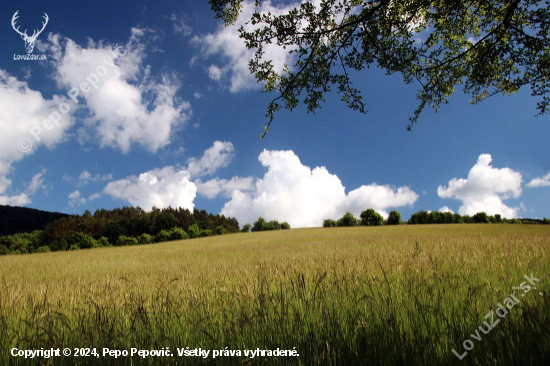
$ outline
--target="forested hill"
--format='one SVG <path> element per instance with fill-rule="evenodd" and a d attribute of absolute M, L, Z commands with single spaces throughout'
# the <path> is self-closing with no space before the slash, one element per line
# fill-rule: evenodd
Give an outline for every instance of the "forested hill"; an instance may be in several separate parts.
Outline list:
<path fill-rule="evenodd" d="M 35 230 L 43 230 L 48 223 L 70 215 L 54 212 L 41 211 L 41 210 L 23 207 L 16 207 L 0 205 L 0 236 L 11 235 L 16 233 L 31 232 Z"/>

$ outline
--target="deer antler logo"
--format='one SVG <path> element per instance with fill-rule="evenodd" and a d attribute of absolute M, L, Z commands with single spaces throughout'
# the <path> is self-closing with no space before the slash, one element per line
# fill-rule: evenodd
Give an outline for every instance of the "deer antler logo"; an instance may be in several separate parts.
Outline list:
<path fill-rule="evenodd" d="M 18 11 L 16 11 L 12 18 L 11 24 L 14 30 L 21 35 L 22 38 L 25 42 L 25 46 L 26 50 L 29 54 L 33 52 L 34 45 L 37 38 L 47 25 L 49 19 L 46 13 L 44 17 L 46 22 L 42 22 L 43 26 L 40 31 L 34 30 L 33 35 L 29 37 L 26 33 L 27 29 L 25 32 L 20 32 L 18 26 L 16 29 L 16 20 L 19 16 L 18 15 Z"/>

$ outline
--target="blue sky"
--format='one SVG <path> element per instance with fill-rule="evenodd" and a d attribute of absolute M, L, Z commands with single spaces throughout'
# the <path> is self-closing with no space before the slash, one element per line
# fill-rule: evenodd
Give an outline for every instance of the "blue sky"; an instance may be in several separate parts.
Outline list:
<path fill-rule="evenodd" d="M 0 29 L 2 42 L 0 64 L 0 196 L 0 204 L 71 213 L 133 205 L 145 208 L 175 206 L 203 209 L 236 217 L 241 225 L 261 217 L 289 222 L 293 227 L 321 226 L 323 218 L 338 218 L 348 210 L 357 215 L 370 206 L 383 214 L 397 208 L 405 219 L 418 210 L 448 210 L 467 215 L 481 211 L 511 217 L 550 217 L 550 159 L 547 140 L 550 135 L 550 116 L 534 117 L 536 101 L 527 89 L 511 96 L 494 96 L 476 106 L 469 103 L 470 97 L 458 91 L 437 113 L 426 109 L 411 133 L 405 129 L 417 103 L 415 96 L 418 85 L 404 83 L 400 75 L 388 76 L 375 68 L 354 74 L 354 82 L 363 93 L 368 111 L 366 115 L 348 109 L 337 94 L 329 94 L 322 110 L 309 115 L 303 107 L 278 113 L 269 134 L 263 141 L 257 137 L 263 130 L 265 109 L 272 96 L 261 93 L 261 88 L 247 72 L 249 54 L 234 28 L 225 28 L 213 16 L 207 2 L 153 1 L 82 2 L 54 1 L 19 1 L 2 7 Z M 19 31 L 40 29 L 46 12 L 50 20 L 37 39 L 32 55 L 46 55 L 47 61 L 14 59 L 27 54 L 24 42 L 11 26 L 12 17 L 17 10 Z M 278 68 L 290 58 L 278 48 L 267 50 Z M 279 12 L 284 5 L 268 3 L 269 10 Z M 43 123 L 58 114 L 59 121 Z M 246 2 L 245 14 L 253 10 Z"/>

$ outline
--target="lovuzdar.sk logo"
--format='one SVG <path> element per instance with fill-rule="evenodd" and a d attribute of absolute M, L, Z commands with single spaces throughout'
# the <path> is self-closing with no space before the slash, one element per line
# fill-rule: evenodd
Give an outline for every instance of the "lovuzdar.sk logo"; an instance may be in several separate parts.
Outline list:
<path fill-rule="evenodd" d="M 23 32 L 19 31 L 19 26 L 16 27 L 16 19 L 19 18 L 18 11 L 16 11 L 12 18 L 11 24 L 14 30 L 19 34 L 20 34 L 25 43 L 25 48 L 27 52 L 27 55 L 14 55 L 14 60 L 46 60 L 46 55 L 32 55 L 35 43 L 38 37 L 42 32 L 48 23 L 49 19 L 48 15 L 45 12 L 43 17 L 46 21 L 42 23 L 42 29 L 39 30 L 37 29 L 34 30 L 32 36 L 27 36 L 27 29 Z"/>

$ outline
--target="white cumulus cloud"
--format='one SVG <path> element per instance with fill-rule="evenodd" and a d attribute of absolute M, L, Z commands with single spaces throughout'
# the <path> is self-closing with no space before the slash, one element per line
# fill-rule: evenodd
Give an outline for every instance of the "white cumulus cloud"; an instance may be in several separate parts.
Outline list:
<path fill-rule="evenodd" d="M 111 182 L 104 188 L 104 193 L 114 197 L 126 200 L 133 206 L 138 206 L 149 212 L 153 206 L 160 208 L 165 208 L 169 206 L 186 208 L 190 210 L 194 209 L 194 201 L 197 191 L 197 186 L 191 181 L 189 172 L 183 169 L 177 169 L 172 166 L 167 166 L 163 168 L 151 170 L 137 176 L 130 176 L 124 179 Z"/>
<path fill-rule="evenodd" d="M 462 205 L 459 209 L 459 214 L 472 216 L 479 212 L 485 212 L 490 215 L 499 214 L 507 218 L 513 218 L 517 217 L 518 209 L 506 206 L 502 201 L 511 198 L 516 198 L 520 196 L 522 192 L 521 184 L 522 180 L 521 174 L 509 168 L 495 168 L 491 166 L 492 158 L 490 154 L 481 154 L 478 159 L 477 163 L 472 167 L 466 179 L 462 178 L 454 178 L 449 181 L 448 187 L 439 186 L 437 192 L 440 198 L 453 198 L 462 201 Z"/>
<path fill-rule="evenodd" d="M 192 158 L 188 160 L 188 170 L 191 175 L 195 177 L 213 174 L 218 169 L 226 166 L 230 163 L 234 156 L 234 145 L 230 142 L 215 141 L 213 146 L 204 151 L 203 155 L 200 159 Z"/>
<path fill-rule="evenodd" d="M 203 49 L 204 56 L 221 55 L 225 64 L 222 68 L 215 65 L 209 67 L 209 76 L 214 80 L 220 81 L 222 75 L 222 71 L 227 71 L 229 80 L 228 79 L 230 92 L 235 92 L 257 88 L 259 87 L 253 75 L 251 75 L 249 70 L 248 61 L 253 58 L 255 51 L 247 48 L 242 38 L 240 38 L 238 30 L 241 25 L 248 31 L 253 30 L 256 26 L 249 24 L 245 24 L 252 16 L 256 8 L 254 1 L 246 0 L 242 4 L 243 6 L 242 11 L 235 25 L 226 27 L 221 25 L 215 33 L 211 33 L 203 36 L 195 36 L 192 41 Z M 263 59 L 272 61 L 275 71 L 279 73 L 283 72 L 285 64 L 291 64 L 293 57 L 287 53 L 291 48 L 284 49 L 274 44 L 269 44 L 264 47 L 265 52 Z M 269 0 L 262 3 L 261 13 L 266 14 L 269 12 L 274 15 L 285 14 L 300 3 L 296 3 L 285 5 L 274 5 Z"/>
<path fill-rule="evenodd" d="M 82 197 L 81 196 L 79 191 L 77 190 L 68 195 L 69 201 L 68 203 L 70 207 L 73 207 L 83 205 L 86 203 L 86 199 Z"/>
<path fill-rule="evenodd" d="M 450 213 L 454 214 L 454 212 L 447 206 L 445 206 L 441 208 L 440 207 L 439 212 L 446 213 Z"/>
<path fill-rule="evenodd" d="M 91 173 L 86 170 L 83 170 L 78 179 L 79 183 L 83 185 L 87 184 L 90 182 L 103 181 L 108 180 L 112 180 L 112 174 L 104 174 L 102 175 L 98 173 L 96 175 L 92 175 Z"/>
<path fill-rule="evenodd" d="M 70 39 L 51 34 L 43 47 L 45 51 L 50 51 L 56 70 L 56 80 L 59 86 L 70 91 L 78 91 L 78 96 L 73 95 L 79 104 L 73 107 L 87 108 L 88 116 L 84 120 L 84 126 L 78 131 L 81 141 L 92 139 L 98 140 L 101 146 L 108 146 L 119 149 L 124 153 L 128 152 L 133 144 L 140 145 L 153 152 L 169 144 L 171 134 L 190 117 L 190 103 L 177 98 L 176 93 L 180 85 L 175 77 L 167 73 L 156 76 L 152 75 L 150 66 L 144 64 L 146 43 L 145 39 L 150 30 L 133 28 L 131 37 L 126 45 L 118 47 L 90 40 L 86 46 L 81 46 Z"/>
<path fill-rule="evenodd" d="M 224 205 L 221 213 L 227 216 L 236 217 L 242 224 L 251 223 L 261 216 L 268 220 L 286 221 L 293 227 L 310 227 L 321 226 L 324 219 L 336 219 L 342 216 L 347 210 L 358 216 L 363 209 L 372 208 L 382 213 L 390 207 L 396 207 L 413 204 L 419 196 L 407 187 L 394 188 L 374 184 L 360 187 L 346 195 L 345 188 L 338 177 L 331 173 L 324 167 L 311 168 L 303 165 L 293 151 L 270 151 L 264 150 L 259 156 L 260 163 L 269 169 L 261 179 L 257 179 L 253 190 L 249 192 L 234 190 L 231 194 L 231 200 Z"/>
<path fill-rule="evenodd" d="M 539 178 L 536 178 L 530 181 L 526 186 L 529 187 L 541 187 L 550 186 L 550 173 L 549 173 L 544 176 Z"/>
<path fill-rule="evenodd" d="M 230 179 L 231 180 L 215 178 L 205 182 L 203 182 L 200 180 L 196 180 L 195 182 L 198 188 L 198 193 L 207 198 L 212 199 L 216 197 L 220 194 L 230 197 L 232 192 L 237 190 L 242 191 L 249 191 L 253 189 L 254 185 L 254 181 L 252 177 L 247 177 L 243 178 L 239 177 L 234 177 Z"/>
<path fill-rule="evenodd" d="M 67 97 L 53 95 L 52 99 L 45 99 L 39 91 L 32 90 L 25 81 L 21 81 L 11 75 L 4 70 L 0 69 L 0 127 L 0 203 L 19 206 L 31 203 L 31 199 L 24 193 L 10 195 L 9 189 L 12 181 L 7 177 L 12 170 L 12 164 L 34 153 L 39 147 L 44 146 L 51 149 L 61 142 L 65 141 L 67 129 L 73 124 L 71 113 L 62 113 L 59 108 L 60 104 L 67 102 Z M 55 121 L 49 121 L 53 114 Z"/>
<path fill-rule="evenodd" d="M 212 80 L 219 81 L 222 75 L 222 70 L 218 67 L 216 65 L 212 65 L 208 68 L 208 72 L 209 76 Z"/>

